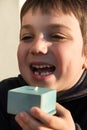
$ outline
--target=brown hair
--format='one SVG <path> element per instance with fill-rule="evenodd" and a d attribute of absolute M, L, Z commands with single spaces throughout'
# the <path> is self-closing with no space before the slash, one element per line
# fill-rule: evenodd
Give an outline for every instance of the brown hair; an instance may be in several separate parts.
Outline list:
<path fill-rule="evenodd" d="M 72 12 L 75 16 L 78 19 L 82 34 L 84 43 L 84 45 L 87 46 L 87 0 L 26 0 L 26 1 L 22 7 L 20 15 L 21 21 L 22 23 L 22 19 L 25 14 L 26 14 L 29 9 L 33 9 L 31 10 L 34 11 L 38 8 L 40 8 L 41 12 L 44 13 L 49 13 L 53 11 L 58 12 L 58 11 L 62 11 L 65 14 L 70 14 Z M 85 48 L 86 52 L 87 51 L 87 47 L 86 47 Z"/>

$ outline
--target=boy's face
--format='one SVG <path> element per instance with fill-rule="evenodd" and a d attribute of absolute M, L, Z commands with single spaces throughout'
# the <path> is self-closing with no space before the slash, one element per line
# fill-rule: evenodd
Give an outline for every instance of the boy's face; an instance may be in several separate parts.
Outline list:
<path fill-rule="evenodd" d="M 73 14 L 69 15 L 66 15 L 61 12 L 60 13 L 42 14 L 39 9 L 36 12 L 32 13 L 32 10 L 29 10 L 24 16 L 22 20 L 22 25 L 20 35 L 21 38 L 18 50 L 18 58 L 20 71 L 22 75 L 25 80 L 29 85 L 45 87 L 51 88 L 55 89 L 59 91 L 66 90 L 70 88 L 78 81 L 86 66 L 86 57 L 83 51 L 83 40 L 80 28 L 78 21 L 74 16 Z"/>

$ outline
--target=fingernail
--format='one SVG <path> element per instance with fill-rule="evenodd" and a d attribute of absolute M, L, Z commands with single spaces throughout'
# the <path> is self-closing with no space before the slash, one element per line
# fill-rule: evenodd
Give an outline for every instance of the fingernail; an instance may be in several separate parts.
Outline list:
<path fill-rule="evenodd" d="M 23 118 L 25 117 L 25 112 L 22 112 L 18 115 Z"/>
<path fill-rule="evenodd" d="M 36 110 L 35 112 L 35 108 L 32 107 L 30 110 L 31 113 L 34 114 L 35 114 Z"/>

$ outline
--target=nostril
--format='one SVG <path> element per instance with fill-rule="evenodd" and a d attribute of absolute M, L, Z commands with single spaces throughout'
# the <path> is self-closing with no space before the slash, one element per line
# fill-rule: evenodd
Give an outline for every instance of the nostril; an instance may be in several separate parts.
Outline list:
<path fill-rule="evenodd" d="M 34 47 L 34 49 L 29 51 L 32 55 L 45 54 L 47 54 L 47 50 L 44 46 L 42 49 L 38 49 L 40 48 L 36 49 Z"/>

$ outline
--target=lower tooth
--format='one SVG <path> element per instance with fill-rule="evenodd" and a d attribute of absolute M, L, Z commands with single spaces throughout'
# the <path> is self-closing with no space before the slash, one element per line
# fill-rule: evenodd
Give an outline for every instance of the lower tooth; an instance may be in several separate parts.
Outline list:
<path fill-rule="evenodd" d="M 50 74 L 50 72 L 43 73 L 35 72 L 33 73 L 36 75 L 38 75 L 45 76 Z"/>
<path fill-rule="evenodd" d="M 36 75 L 39 75 L 39 73 L 37 72 L 33 73 Z"/>
<path fill-rule="evenodd" d="M 51 74 L 48 72 L 44 73 L 41 73 L 41 76 L 45 76 Z"/>
<path fill-rule="evenodd" d="M 47 75 L 44 73 L 39 74 L 42 76 L 43 76 Z"/>

